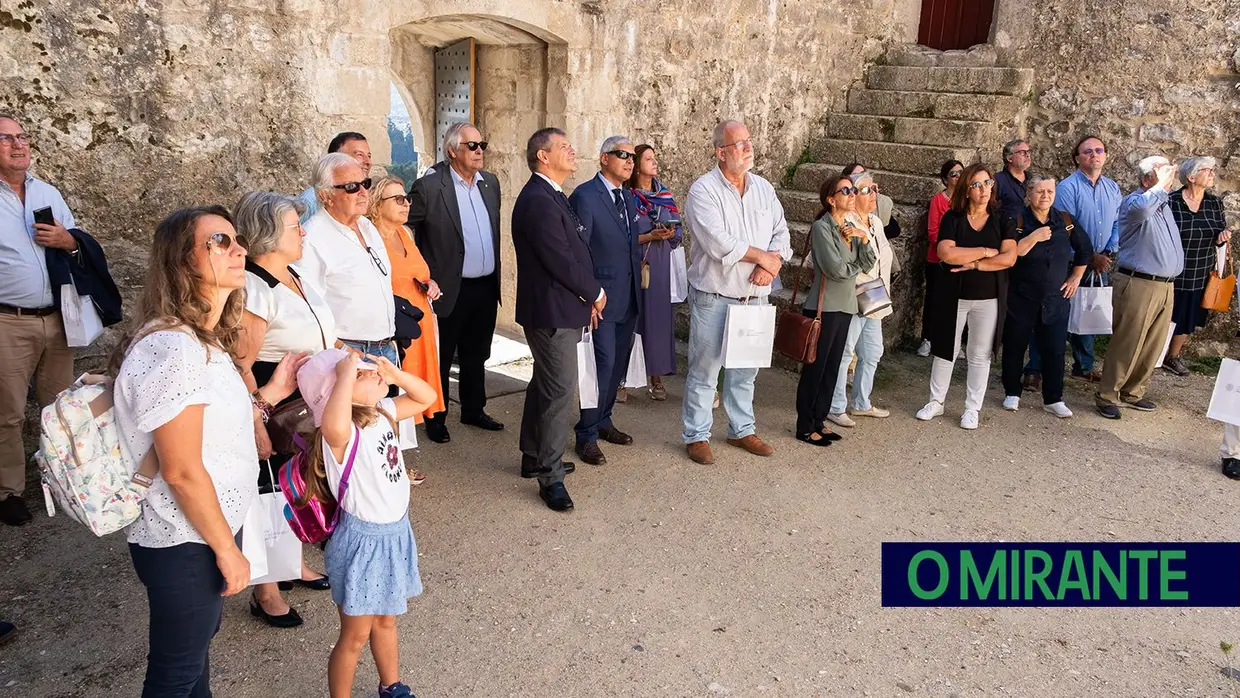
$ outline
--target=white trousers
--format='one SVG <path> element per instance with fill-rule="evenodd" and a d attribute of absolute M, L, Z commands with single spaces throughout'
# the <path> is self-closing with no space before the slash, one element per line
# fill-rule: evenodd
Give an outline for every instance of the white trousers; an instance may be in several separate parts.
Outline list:
<path fill-rule="evenodd" d="M 1225 459 L 1230 458 L 1240 458 L 1240 426 L 1228 424 L 1224 424 L 1223 439 L 1222 445 L 1220 449 L 1221 457 Z"/>
<path fill-rule="evenodd" d="M 967 374 L 965 408 L 969 410 L 980 410 L 989 379 L 992 351 L 998 316 L 998 300 L 958 300 L 954 345 L 951 362 L 937 357 L 933 359 L 931 373 L 930 400 L 941 404 L 945 404 L 955 360 L 960 351 L 961 337 L 967 324 L 969 331 L 969 340 L 967 348 Z"/>

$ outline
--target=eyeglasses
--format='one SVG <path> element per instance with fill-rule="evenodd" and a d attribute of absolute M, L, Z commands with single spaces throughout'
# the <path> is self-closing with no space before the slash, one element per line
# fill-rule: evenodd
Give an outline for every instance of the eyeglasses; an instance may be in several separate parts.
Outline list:
<path fill-rule="evenodd" d="M 244 236 L 238 235 L 234 237 L 226 233 L 218 232 L 210 235 L 205 242 L 205 246 L 212 255 L 223 255 L 230 251 L 234 242 L 244 250 L 248 250 L 248 241 Z"/>
<path fill-rule="evenodd" d="M 950 179 L 958 179 L 961 177 L 963 170 L 956 170 L 949 172 L 948 177 Z"/>
<path fill-rule="evenodd" d="M 855 190 L 857 194 L 862 195 L 876 194 L 879 192 L 879 188 L 877 184 L 873 184 L 868 186 L 862 187 Z"/>
<path fill-rule="evenodd" d="M 366 250 L 370 256 L 372 261 L 380 272 L 386 277 L 388 274 L 386 267 L 371 246 L 366 246 Z"/>
<path fill-rule="evenodd" d="M 993 179 L 987 179 L 982 181 L 976 182 L 972 182 L 967 186 L 971 189 L 978 189 L 989 188 L 993 186 L 995 182 Z"/>
<path fill-rule="evenodd" d="M 401 194 L 403 195 L 397 195 L 386 197 L 381 197 L 380 201 L 395 200 L 398 205 L 404 206 L 408 206 L 410 203 L 409 199 L 407 195 Z"/>
<path fill-rule="evenodd" d="M 622 160 L 627 160 L 635 158 L 635 153 L 627 151 L 620 150 L 616 150 L 608 151 L 604 154 L 616 157 Z"/>
<path fill-rule="evenodd" d="M 752 140 L 746 139 L 748 140 L 743 140 L 721 146 L 721 148 L 737 147 L 738 149 L 743 150 L 752 149 Z"/>
<path fill-rule="evenodd" d="M 1031 150 L 1027 149 L 1022 150 L 1017 150 L 1012 152 L 1012 156 L 1022 155 L 1029 156 Z"/>
<path fill-rule="evenodd" d="M 851 187 L 846 186 L 835 191 L 833 195 L 855 196 L 859 191 L 858 189 Z"/>
<path fill-rule="evenodd" d="M 488 147 L 488 142 L 484 141 L 468 141 L 461 144 L 465 146 L 471 151 L 475 151 L 479 149 L 485 152 Z"/>
<path fill-rule="evenodd" d="M 1098 147 L 1091 149 L 1087 148 L 1080 151 L 1079 155 L 1083 156 L 1094 155 L 1104 155 L 1106 152 L 1105 147 Z"/>
<path fill-rule="evenodd" d="M 362 189 L 369 190 L 372 184 L 371 178 L 366 178 L 358 182 L 350 182 L 342 184 L 333 185 L 333 188 L 338 189 L 342 189 L 346 193 L 352 195 L 358 193 L 358 191 Z"/>
<path fill-rule="evenodd" d="M 0 144 L 3 144 L 11 146 L 16 143 L 19 143 L 23 145 L 29 145 L 31 139 L 29 134 L 23 132 L 18 134 L 0 134 Z"/>

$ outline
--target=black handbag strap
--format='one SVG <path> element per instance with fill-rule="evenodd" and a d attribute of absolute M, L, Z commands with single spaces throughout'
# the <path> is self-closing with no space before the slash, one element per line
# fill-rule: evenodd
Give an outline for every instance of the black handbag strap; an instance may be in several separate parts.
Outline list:
<path fill-rule="evenodd" d="M 805 266 L 810 254 L 811 250 L 813 231 L 812 227 L 806 239 L 803 251 L 801 263 L 798 269 L 793 290 L 793 294 L 790 307 L 796 309 L 796 298 L 800 287 Z M 820 321 L 825 294 L 825 276 L 820 286 L 814 322 Z"/>
<path fill-rule="evenodd" d="M 305 293 L 304 288 L 300 279 L 296 272 L 289 268 L 289 271 L 292 277 L 298 293 L 306 304 L 311 313 L 314 318 L 320 332 L 321 342 L 325 351 L 328 347 L 325 338 L 325 334 L 318 316 Z"/>

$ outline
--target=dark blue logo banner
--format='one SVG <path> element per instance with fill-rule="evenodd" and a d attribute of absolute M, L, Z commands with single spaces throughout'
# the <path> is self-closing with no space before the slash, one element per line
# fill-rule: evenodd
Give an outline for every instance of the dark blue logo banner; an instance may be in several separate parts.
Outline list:
<path fill-rule="evenodd" d="M 1240 543 L 1093 543 L 922 543 L 886 542 L 881 545 L 882 606 L 906 607 L 910 606 L 959 607 L 979 606 L 1084 607 L 1139 606 L 1240 607 Z"/>

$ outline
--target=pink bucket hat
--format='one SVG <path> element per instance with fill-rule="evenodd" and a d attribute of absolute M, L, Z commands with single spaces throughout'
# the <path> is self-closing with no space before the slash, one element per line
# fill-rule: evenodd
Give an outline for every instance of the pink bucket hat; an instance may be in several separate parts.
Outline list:
<path fill-rule="evenodd" d="M 324 410 L 334 388 L 336 380 L 336 365 L 349 354 L 345 351 L 333 348 L 319 352 L 306 361 L 297 371 L 297 381 L 299 390 L 308 407 L 310 408 L 315 426 L 320 428 Z M 360 370 L 376 370 L 374 364 L 365 361 L 357 363 Z"/>

